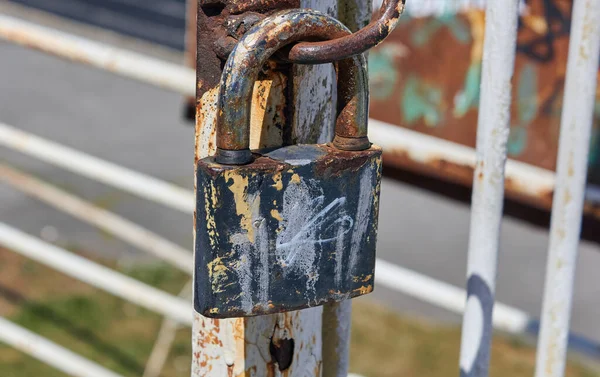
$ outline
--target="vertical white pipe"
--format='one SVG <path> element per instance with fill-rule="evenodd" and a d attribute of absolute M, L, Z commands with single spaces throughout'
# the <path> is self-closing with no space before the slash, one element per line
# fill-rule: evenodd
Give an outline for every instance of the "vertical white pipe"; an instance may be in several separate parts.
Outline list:
<path fill-rule="evenodd" d="M 120 375 L 111 371 L 60 346 L 5 319 L 0 316 L 0 340 L 13 347 L 71 376 L 78 377 L 121 377 Z"/>
<path fill-rule="evenodd" d="M 463 324 L 460 358 L 460 377 L 484 377 L 488 375 L 492 329 L 492 317 L 499 243 L 499 235 L 503 208 L 504 190 L 504 174 L 506 159 L 506 148 L 509 132 L 511 93 L 511 80 L 513 75 L 516 46 L 518 11 L 518 0 L 489 0 L 486 12 L 486 21 L 482 71 L 481 95 L 477 136 L 477 159 L 473 187 L 467 278 L 467 301 Z"/>
<path fill-rule="evenodd" d="M 556 187 L 554 195 L 548 261 L 536 369 L 535 377 L 559 377 L 564 375 L 575 269 L 580 234 L 591 132 L 600 52 L 600 0 L 575 0 L 573 8 L 571 35 L 562 113 L 558 155 Z"/>

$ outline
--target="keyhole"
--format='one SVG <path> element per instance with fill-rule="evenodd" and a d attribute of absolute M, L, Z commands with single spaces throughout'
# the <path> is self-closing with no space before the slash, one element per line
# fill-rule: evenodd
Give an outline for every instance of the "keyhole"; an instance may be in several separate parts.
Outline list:
<path fill-rule="evenodd" d="M 291 365 L 293 360 L 294 352 L 294 339 L 281 339 L 277 340 L 277 345 L 271 337 L 270 348 L 270 352 L 272 357 L 277 363 L 280 371 L 287 370 Z"/>

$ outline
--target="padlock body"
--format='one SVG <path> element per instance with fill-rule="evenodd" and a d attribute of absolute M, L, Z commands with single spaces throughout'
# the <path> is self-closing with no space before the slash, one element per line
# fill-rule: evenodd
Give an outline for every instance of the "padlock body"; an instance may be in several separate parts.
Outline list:
<path fill-rule="evenodd" d="M 341 151 L 331 145 L 295 145 L 258 155 L 252 164 L 241 166 L 218 165 L 211 157 L 199 161 L 197 167 L 197 190 L 195 264 L 195 310 L 204 316 L 218 318 L 254 316 L 307 308 L 354 297 L 369 293 L 373 290 L 381 169 L 381 148 L 374 146 L 364 151 L 354 152 Z"/>

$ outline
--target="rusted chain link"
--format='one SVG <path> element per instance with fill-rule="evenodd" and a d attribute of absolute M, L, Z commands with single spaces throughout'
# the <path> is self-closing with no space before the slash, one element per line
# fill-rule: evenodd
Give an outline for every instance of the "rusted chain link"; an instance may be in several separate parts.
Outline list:
<path fill-rule="evenodd" d="M 315 64 L 332 62 L 341 60 L 348 57 L 360 54 L 374 47 L 380 43 L 395 29 L 398 24 L 399 19 L 404 10 L 405 0 L 384 0 L 380 12 L 380 17 L 364 28 L 350 35 L 331 40 L 318 42 L 305 42 L 299 43 L 292 48 L 288 57 L 289 61 L 302 64 Z"/>
<path fill-rule="evenodd" d="M 286 53 L 277 53 L 277 58 L 288 62 L 300 64 L 317 64 L 335 62 L 353 56 L 358 55 L 374 47 L 383 41 L 396 27 L 404 8 L 405 0 L 384 0 L 380 12 L 379 18 L 360 30 L 352 34 L 341 35 L 334 39 L 317 42 L 301 42 L 295 45 Z M 274 0 L 235 0 L 230 5 L 233 14 L 223 23 L 227 30 L 227 34 L 215 42 L 214 48 L 217 55 L 225 61 L 241 37 L 253 26 L 266 17 L 253 10 L 262 9 L 272 4 Z M 283 0 L 289 3 L 293 3 L 297 0 Z"/>

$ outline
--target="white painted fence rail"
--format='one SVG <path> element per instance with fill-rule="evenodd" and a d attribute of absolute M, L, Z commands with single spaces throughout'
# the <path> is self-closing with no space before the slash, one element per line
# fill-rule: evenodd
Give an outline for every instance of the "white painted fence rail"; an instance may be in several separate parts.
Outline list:
<path fill-rule="evenodd" d="M 48 266 L 74 278 L 94 286 L 136 304 L 163 315 L 183 324 L 192 325 L 192 310 L 189 302 L 162 291 L 88 260 L 82 257 L 38 239 L 0 222 L 0 244 L 8 249 Z"/>
<path fill-rule="evenodd" d="M 0 341 L 4 342 L 9 345 L 71 376 L 78 377 L 123 377 L 111 371 L 66 349 L 61 346 L 25 329 L 1 317 L 0 318 Z"/>
<path fill-rule="evenodd" d="M 46 140 L 0 122 L 0 144 L 17 150 L 80 175 L 96 180 L 149 200 L 154 201 L 187 213 L 194 213 L 194 194 L 174 185 L 100 159 L 59 144 Z"/>
<path fill-rule="evenodd" d="M 195 96 L 195 71 L 181 69 L 180 65 L 167 62 L 77 36 L 6 15 L 0 13 L 0 37 L 16 43 L 73 61 L 89 65 L 167 89 L 184 93 L 191 96 Z"/>
<path fill-rule="evenodd" d="M 52 206 L 61 211 L 68 213 L 82 221 L 93 225 L 140 249 L 161 259 L 190 275 L 193 273 L 192 252 L 187 250 L 132 222 L 107 210 L 101 208 L 58 188 L 8 166 L 0 162 L 0 180 L 5 182 L 19 190 Z"/>

